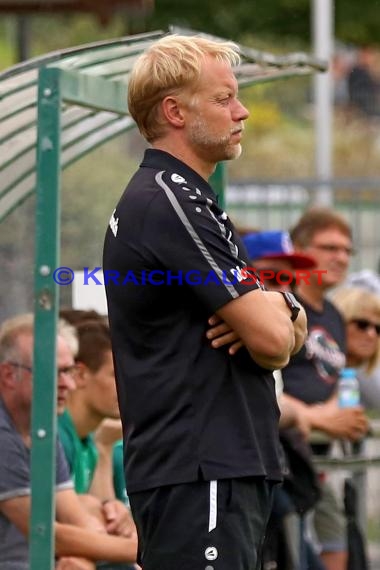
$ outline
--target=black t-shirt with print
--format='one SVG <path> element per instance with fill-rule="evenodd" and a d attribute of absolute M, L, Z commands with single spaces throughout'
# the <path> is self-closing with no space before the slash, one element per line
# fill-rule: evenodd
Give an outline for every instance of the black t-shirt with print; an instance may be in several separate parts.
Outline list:
<path fill-rule="evenodd" d="M 274 481 L 281 478 L 278 456 L 278 412 L 272 374 L 255 364 L 244 348 L 231 358 L 227 348 L 213 349 L 206 337 L 207 320 L 216 310 L 235 298 L 257 288 L 259 284 L 245 278 L 244 268 L 248 263 L 247 253 L 226 213 L 218 206 L 216 196 L 205 180 L 183 163 L 165 152 L 149 149 L 112 215 L 105 240 L 103 265 L 106 287 L 119 401 L 126 440 L 126 475 L 129 493 L 168 484 L 190 482 L 202 477 L 208 480 L 249 476 L 266 476 Z"/>
<path fill-rule="evenodd" d="M 290 362 L 282 371 L 284 386 L 284 392 L 303 401 L 309 405 L 328 400 L 336 389 L 337 382 L 340 371 L 345 366 L 345 325 L 340 313 L 330 301 L 324 300 L 323 311 L 316 311 L 300 298 L 305 309 L 308 320 L 308 335 L 305 345 L 298 354 L 291 358 Z"/>

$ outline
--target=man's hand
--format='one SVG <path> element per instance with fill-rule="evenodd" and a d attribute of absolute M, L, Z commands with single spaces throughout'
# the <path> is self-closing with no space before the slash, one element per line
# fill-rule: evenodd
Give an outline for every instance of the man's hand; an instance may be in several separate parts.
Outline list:
<path fill-rule="evenodd" d="M 340 408 L 337 403 L 337 399 L 334 397 L 325 403 L 317 405 L 309 406 L 309 418 L 314 428 L 323 431 L 333 438 L 340 438 L 355 441 L 362 439 L 367 433 L 369 428 L 369 424 L 363 408 L 359 406 L 348 408 Z"/>
<path fill-rule="evenodd" d="M 96 430 L 94 434 L 94 438 L 97 448 L 103 447 L 108 448 L 112 447 L 114 443 L 122 438 L 122 429 L 121 420 L 117 419 L 105 418 L 100 424 Z"/>
<path fill-rule="evenodd" d="M 55 570 L 95 570 L 96 566 L 94 562 L 83 558 L 73 557 L 60 557 L 55 566 Z"/>
<path fill-rule="evenodd" d="M 103 504 L 103 513 L 105 521 L 107 533 L 125 537 L 126 538 L 137 538 L 136 527 L 129 509 L 120 500 L 109 500 Z"/>
<path fill-rule="evenodd" d="M 209 318 L 208 323 L 210 326 L 206 334 L 207 338 L 211 341 L 212 348 L 219 348 L 223 346 L 230 345 L 228 351 L 230 355 L 234 355 L 244 344 L 237 333 L 225 322 L 217 315 L 215 314 Z M 299 312 L 297 318 L 293 323 L 295 343 L 291 355 L 296 354 L 301 348 L 305 342 L 307 335 L 307 318 L 304 308 L 302 307 Z M 285 303 L 283 296 L 277 292 L 266 292 L 270 295 L 273 295 L 272 300 L 280 306 Z"/>
<path fill-rule="evenodd" d="M 280 421 L 280 428 L 294 427 L 298 429 L 304 439 L 307 440 L 310 434 L 311 428 L 310 420 L 306 412 L 304 413 L 302 405 L 298 406 L 287 394 L 283 393 L 279 397 L 278 401 L 281 412 Z"/>
<path fill-rule="evenodd" d="M 217 315 L 215 314 L 209 318 L 208 323 L 211 328 L 207 331 L 206 335 L 209 340 L 211 340 L 211 344 L 213 348 L 219 348 L 223 346 L 230 345 L 228 351 L 230 355 L 234 355 L 243 346 L 243 343 L 235 331 Z"/>
<path fill-rule="evenodd" d="M 296 427 L 301 434 L 304 440 L 307 441 L 310 435 L 311 427 L 310 422 L 306 415 L 305 415 L 297 410 L 295 414 L 295 418 L 294 427 Z"/>

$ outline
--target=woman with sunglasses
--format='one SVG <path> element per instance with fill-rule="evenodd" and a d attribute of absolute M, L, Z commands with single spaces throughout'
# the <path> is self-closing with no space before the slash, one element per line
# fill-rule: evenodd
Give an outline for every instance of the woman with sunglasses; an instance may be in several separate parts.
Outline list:
<path fill-rule="evenodd" d="M 367 407 L 373 407 L 373 396 L 369 400 L 366 396 L 370 387 L 371 377 L 380 361 L 380 295 L 357 287 L 345 287 L 335 291 L 332 297 L 332 301 L 340 311 L 346 323 L 347 343 L 347 366 L 357 368 L 361 391 L 362 403 Z M 380 403 L 380 386 L 373 386 L 377 393 L 377 399 Z"/>

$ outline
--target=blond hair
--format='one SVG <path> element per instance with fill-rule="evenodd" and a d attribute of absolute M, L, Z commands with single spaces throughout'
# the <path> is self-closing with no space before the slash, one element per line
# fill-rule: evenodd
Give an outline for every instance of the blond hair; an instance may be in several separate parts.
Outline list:
<path fill-rule="evenodd" d="M 165 132 L 165 125 L 160 116 L 159 105 L 164 98 L 169 95 L 177 95 L 186 89 L 195 91 L 199 80 L 204 59 L 208 56 L 233 67 L 241 63 L 237 45 L 231 42 L 218 42 L 197 36 L 168 35 L 162 38 L 156 42 L 138 57 L 130 75 L 128 89 L 128 103 L 129 111 L 144 138 L 149 142 L 161 137 Z"/>
<path fill-rule="evenodd" d="M 348 323 L 353 320 L 363 318 L 363 313 L 370 313 L 380 320 L 380 296 L 376 294 L 358 287 L 343 287 L 336 290 L 331 296 L 332 301 L 341 313 L 346 323 Z M 380 339 L 379 337 L 376 351 L 369 359 L 366 363 L 365 370 L 369 375 L 374 369 L 378 363 L 380 358 Z"/>

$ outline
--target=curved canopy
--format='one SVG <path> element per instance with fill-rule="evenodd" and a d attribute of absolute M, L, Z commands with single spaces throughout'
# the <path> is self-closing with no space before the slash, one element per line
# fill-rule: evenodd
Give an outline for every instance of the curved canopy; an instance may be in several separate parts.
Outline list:
<path fill-rule="evenodd" d="M 166 32 L 158 31 L 149 33 L 81 46 L 76 48 L 54 52 L 15 66 L 0 75 L 0 221 L 35 190 L 36 180 L 36 155 L 38 88 L 38 76 L 40 69 L 50 67 L 79 72 L 90 81 L 90 76 L 127 84 L 130 71 L 137 56 Z M 61 123 L 62 139 L 61 168 L 65 167 L 96 147 L 135 125 L 128 113 L 124 93 L 120 93 L 120 109 L 109 111 L 96 108 L 96 103 L 91 107 L 81 105 L 80 96 L 62 103 Z M 279 57 L 239 45 L 242 57 L 242 65 L 236 70 L 240 86 L 296 75 L 306 74 L 327 69 L 325 64 L 303 53 Z M 173 28 L 170 32 L 204 35 L 194 31 Z"/>

